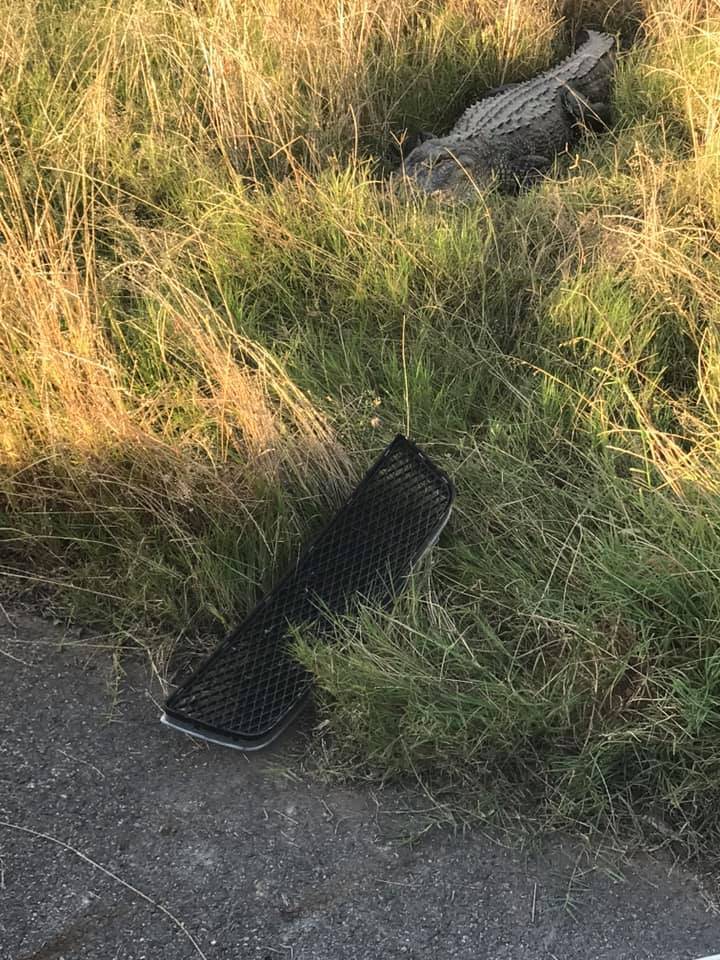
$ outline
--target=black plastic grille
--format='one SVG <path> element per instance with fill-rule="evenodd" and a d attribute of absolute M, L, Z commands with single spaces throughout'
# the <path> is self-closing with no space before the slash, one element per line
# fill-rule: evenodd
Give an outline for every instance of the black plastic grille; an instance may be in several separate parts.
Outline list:
<path fill-rule="evenodd" d="M 221 643 L 214 653 L 167 701 L 166 714 L 198 733 L 248 745 L 269 742 L 294 712 L 312 686 L 312 676 L 287 653 L 291 628 L 310 625 L 317 637 L 330 629 L 329 614 L 344 614 L 360 599 L 380 605 L 388 603 L 404 584 L 414 562 L 435 539 L 448 518 L 453 496 L 452 484 L 415 445 L 399 434 L 378 459 L 342 509 L 302 556 L 293 570 L 258 604 L 240 626 Z"/>

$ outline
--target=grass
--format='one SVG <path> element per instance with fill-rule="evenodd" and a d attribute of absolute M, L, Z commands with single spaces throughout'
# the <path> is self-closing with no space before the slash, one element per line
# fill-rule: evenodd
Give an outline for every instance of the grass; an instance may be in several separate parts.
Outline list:
<path fill-rule="evenodd" d="M 76 620 L 100 622 L 159 651 L 207 649 L 252 603 L 396 430 L 409 430 L 458 483 L 457 509 L 426 574 L 392 612 L 342 624 L 333 649 L 299 648 L 317 675 L 337 749 L 346 762 L 378 775 L 412 771 L 470 796 L 490 780 L 511 785 L 563 822 L 623 817 L 629 808 L 682 818 L 707 837 L 718 830 L 720 702 L 720 327 L 720 109 L 720 21 L 704 3 L 655 0 L 642 11 L 634 4 L 359 0 L 316 2 L 10 0 L 0 50 L 0 568 L 6 593 Z M 488 189 L 464 207 L 397 200 L 381 187 L 403 130 L 445 129 L 478 90 L 531 75 L 565 51 L 579 26 L 603 26 L 635 41 L 618 68 L 613 134 L 586 142 L 539 188 L 515 199 Z"/>

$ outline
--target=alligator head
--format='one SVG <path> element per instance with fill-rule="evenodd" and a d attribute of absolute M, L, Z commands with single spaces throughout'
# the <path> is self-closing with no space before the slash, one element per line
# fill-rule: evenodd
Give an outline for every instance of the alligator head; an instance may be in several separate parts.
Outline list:
<path fill-rule="evenodd" d="M 466 192 L 472 188 L 472 181 L 487 180 L 491 174 L 490 152 L 484 143 L 477 138 L 472 141 L 449 143 L 442 139 L 437 138 L 424 141 L 412 150 L 404 160 L 402 171 L 405 181 L 409 181 L 426 194 Z"/>

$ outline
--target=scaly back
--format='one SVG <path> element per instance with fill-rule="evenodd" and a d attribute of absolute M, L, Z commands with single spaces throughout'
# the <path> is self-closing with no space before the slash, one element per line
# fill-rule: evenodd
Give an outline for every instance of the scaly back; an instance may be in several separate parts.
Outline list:
<path fill-rule="evenodd" d="M 615 40 L 611 35 L 588 30 L 588 38 L 573 53 L 558 64 L 538 76 L 475 103 L 464 112 L 448 136 L 454 139 L 467 139 L 481 135 L 491 137 L 495 133 L 501 133 L 514 125 L 522 126 L 526 117 L 536 118 L 554 110 L 558 93 L 568 86 L 589 101 L 606 100 L 615 62 Z"/>

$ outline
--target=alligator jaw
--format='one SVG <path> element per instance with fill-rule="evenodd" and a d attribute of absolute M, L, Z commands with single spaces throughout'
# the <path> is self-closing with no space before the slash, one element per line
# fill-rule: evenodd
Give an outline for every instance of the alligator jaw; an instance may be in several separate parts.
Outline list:
<path fill-rule="evenodd" d="M 550 168 L 552 162 L 550 158 L 533 153 L 530 149 L 522 150 L 516 155 L 504 148 L 492 150 L 484 140 L 477 138 L 456 143 L 448 143 L 447 139 L 436 138 L 423 143 L 412 151 L 405 161 L 402 171 L 402 184 L 410 185 L 428 195 L 453 196 L 457 199 L 468 199 L 476 192 L 479 184 L 496 183 L 503 192 L 514 193 L 533 183 Z"/>
<path fill-rule="evenodd" d="M 429 194 L 454 191 L 460 188 L 466 189 L 471 186 L 472 181 L 486 181 L 492 176 L 492 167 L 486 145 L 479 139 L 449 145 L 444 139 L 438 138 L 424 141 L 410 153 L 403 164 L 402 175 L 423 193 Z"/>

